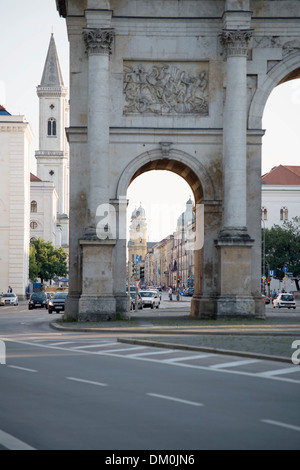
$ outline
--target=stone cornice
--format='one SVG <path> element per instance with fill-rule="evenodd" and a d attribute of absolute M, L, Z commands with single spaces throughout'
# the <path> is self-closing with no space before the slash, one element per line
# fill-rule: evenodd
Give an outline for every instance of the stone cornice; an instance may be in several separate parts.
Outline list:
<path fill-rule="evenodd" d="M 89 55 L 94 54 L 104 54 L 111 55 L 112 53 L 114 41 L 115 34 L 113 29 L 109 28 L 87 28 L 82 32 L 86 48 L 86 51 Z"/>

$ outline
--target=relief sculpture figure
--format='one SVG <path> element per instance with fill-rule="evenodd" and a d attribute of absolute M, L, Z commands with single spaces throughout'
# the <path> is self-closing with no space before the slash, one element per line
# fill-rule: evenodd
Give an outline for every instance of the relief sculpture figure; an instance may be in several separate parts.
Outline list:
<path fill-rule="evenodd" d="M 148 71 L 143 64 L 130 66 L 125 64 L 124 79 L 124 91 L 125 99 L 124 114 L 138 113 L 167 114 L 197 114 L 208 115 L 208 80 L 206 71 L 196 74 L 179 69 L 177 66 L 167 64 L 149 66 Z"/>

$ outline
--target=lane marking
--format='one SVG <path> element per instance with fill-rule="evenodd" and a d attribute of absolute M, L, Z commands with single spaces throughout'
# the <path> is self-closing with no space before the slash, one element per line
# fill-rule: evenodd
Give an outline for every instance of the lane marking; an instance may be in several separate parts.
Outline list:
<path fill-rule="evenodd" d="M 248 360 L 234 361 L 233 362 L 218 364 L 210 366 L 210 368 L 215 369 L 220 369 L 225 368 L 236 367 L 249 364 L 261 362 L 260 360 L 251 359 Z"/>
<path fill-rule="evenodd" d="M 168 400 L 177 402 L 194 406 L 204 406 L 203 404 L 195 402 L 185 400 L 163 395 L 152 393 L 147 393 L 148 396 L 157 397 L 155 398 L 160 398 Z"/>
<path fill-rule="evenodd" d="M 20 451 L 27 450 L 37 450 L 32 447 L 18 439 L 7 433 L 1 430 L 0 431 L 0 444 L 7 449 L 12 450 L 18 450 L 16 451 L 22 450 Z"/>
<path fill-rule="evenodd" d="M 103 383 L 92 381 L 82 379 L 71 377 L 67 377 L 65 378 L 71 381 L 74 381 L 83 383 L 87 384 L 100 386 L 105 387 L 109 385 Z"/>
<path fill-rule="evenodd" d="M 9 338 L 5 338 L 5 341 L 17 344 L 21 344 L 40 348 L 58 350 L 66 352 L 64 353 L 69 353 L 100 355 L 118 358 L 126 359 L 149 362 L 165 365 L 180 367 L 191 368 L 199 370 L 203 370 L 217 373 L 230 374 L 252 377 L 253 378 L 272 380 L 297 384 L 300 384 L 300 380 L 282 377 L 273 377 L 261 375 L 259 373 L 239 371 L 227 369 L 212 369 L 208 366 L 203 366 L 192 364 L 185 364 L 177 362 L 164 362 L 160 359 L 140 357 L 130 357 L 130 355 L 112 354 L 108 351 L 97 351 L 97 352 L 82 350 L 77 351 L 72 348 L 55 347 L 47 345 L 33 343 L 35 342 L 17 340 Z M 299 371 L 300 371 L 300 367 L 298 366 Z"/>
<path fill-rule="evenodd" d="M 162 350 L 160 351 L 155 351 L 133 354 L 127 356 L 127 357 L 132 358 L 137 358 L 145 356 L 155 355 L 166 354 L 171 354 L 174 352 L 171 350 Z"/>
<path fill-rule="evenodd" d="M 114 342 L 112 343 L 97 344 L 91 345 L 77 346 L 72 348 L 76 350 L 92 348 L 102 347 L 106 347 L 112 345 L 117 345 L 120 343 L 116 342 Z"/>
<path fill-rule="evenodd" d="M 10 365 L 7 366 L 7 367 L 20 370 L 29 372 L 33 373 L 37 373 L 39 371 L 31 369 L 18 366 Z"/>
<path fill-rule="evenodd" d="M 300 372 L 300 367 L 298 366 L 294 367 L 287 367 L 283 369 L 279 369 L 270 371 L 263 372 L 256 374 L 259 376 L 267 377 L 271 377 L 279 375 L 287 374 L 295 372 Z"/>
<path fill-rule="evenodd" d="M 130 347 L 119 349 L 115 349 L 104 351 L 99 352 L 100 355 L 102 352 L 106 354 L 106 353 L 119 352 L 130 351 L 143 349 L 147 349 L 149 347 L 147 346 L 136 346 L 138 347 L 134 347 L 130 348 Z"/>
<path fill-rule="evenodd" d="M 216 355 L 214 354 L 202 354 L 198 355 L 188 356 L 183 357 L 179 357 L 167 359 L 166 359 L 161 362 L 168 363 L 176 363 L 177 361 L 179 362 L 196 359 L 209 357 L 214 356 Z"/>
<path fill-rule="evenodd" d="M 269 424 L 276 426 L 282 427 L 296 431 L 300 432 L 300 427 L 284 423 L 271 420 L 267 420 L 263 419 L 265 420 L 261 420 L 261 422 Z"/>

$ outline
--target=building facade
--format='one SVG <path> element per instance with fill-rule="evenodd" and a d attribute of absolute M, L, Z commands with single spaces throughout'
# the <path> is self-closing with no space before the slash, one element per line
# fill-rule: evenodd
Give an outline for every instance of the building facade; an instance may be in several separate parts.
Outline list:
<path fill-rule="evenodd" d="M 279 165 L 262 177 L 262 228 L 270 228 L 275 225 L 281 225 L 285 222 L 292 221 L 293 218 L 300 217 L 300 166 L 289 166 Z"/>
<path fill-rule="evenodd" d="M 24 116 L 12 115 L 0 105 L 0 171 L 1 175 L 0 196 L 0 292 L 6 292 L 10 285 L 20 300 L 24 300 L 28 281 L 29 270 L 30 216 L 30 147 L 33 137 L 31 128 Z"/>

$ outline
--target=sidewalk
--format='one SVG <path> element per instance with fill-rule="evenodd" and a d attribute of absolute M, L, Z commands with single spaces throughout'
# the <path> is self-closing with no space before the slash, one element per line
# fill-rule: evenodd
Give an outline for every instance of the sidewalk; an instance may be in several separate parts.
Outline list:
<path fill-rule="evenodd" d="M 120 342 L 172 348 L 179 349 L 215 352 L 219 354 L 229 354 L 266 359 L 278 360 L 284 362 L 291 362 L 291 356 L 294 351 L 291 344 L 296 340 L 300 340 L 300 314 L 283 311 L 279 313 L 267 308 L 265 320 L 204 320 L 189 318 L 189 309 L 176 307 L 156 310 L 146 310 L 136 313 L 131 313 L 128 320 L 120 320 L 115 322 L 83 323 L 72 323 L 55 320 L 51 322 L 51 327 L 64 331 L 110 334 L 115 334 Z"/>

